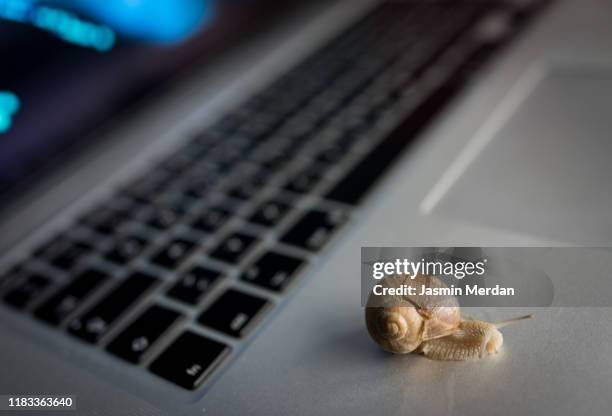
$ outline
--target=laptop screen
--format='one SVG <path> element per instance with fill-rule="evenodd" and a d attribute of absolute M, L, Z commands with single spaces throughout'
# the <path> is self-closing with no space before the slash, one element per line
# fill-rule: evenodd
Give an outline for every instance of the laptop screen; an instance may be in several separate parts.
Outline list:
<path fill-rule="evenodd" d="M 167 38 L 168 33 L 139 33 L 135 36 L 124 35 L 131 27 L 122 27 L 123 32 L 82 17 L 58 6 L 48 8 L 60 15 L 48 15 L 42 20 L 25 15 L 17 20 L 15 10 L 9 10 L 7 4 L 12 0 L 0 0 L 0 133 L 0 199 L 4 199 L 21 189 L 26 179 L 36 178 L 46 167 L 61 164 L 68 149 L 76 149 L 92 140 L 90 133 L 108 119 L 129 106 L 155 93 L 155 88 L 185 68 L 207 61 L 238 42 L 264 22 L 280 14 L 280 5 L 268 0 L 217 0 L 213 20 L 201 24 L 179 40 Z M 135 3 L 128 0 L 114 0 L 98 4 Z M 79 0 L 64 0 L 59 3 L 79 3 Z M 78 19 L 71 25 L 62 19 Z M 155 1 L 168 4 L 167 0 L 146 0 L 150 3 Z M 181 1 L 177 3 L 186 3 L 205 0 Z"/>

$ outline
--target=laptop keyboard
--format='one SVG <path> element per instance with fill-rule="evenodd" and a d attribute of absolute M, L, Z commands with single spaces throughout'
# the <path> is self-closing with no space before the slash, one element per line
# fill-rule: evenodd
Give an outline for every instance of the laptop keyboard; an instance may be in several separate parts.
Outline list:
<path fill-rule="evenodd" d="M 197 389 L 219 364 L 228 362 L 263 321 L 285 301 L 293 283 L 303 275 L 313 257 L 324 252 L 329 240 L 350 221 L 352 212 L 391 165 L 453 97 L 468 84 L 478 69 L 501 47 L 514 38 L 544 2 L 516 2 L 524 6 L 489 2 L 451 0 L 447 1 L 389 1 L 382 4 L 357 23 L 260 92 L 130 182 L 120 185 L 113 197 L 103 200 L 0 279 L 0 288 L 5 305 L 27 313 L 86 344 L 97 345 L 112 355 L 187 389 Z M 505 30 L 484 34 L 485 19 L 491 27 L 494 18 L 505 23 Z"/>

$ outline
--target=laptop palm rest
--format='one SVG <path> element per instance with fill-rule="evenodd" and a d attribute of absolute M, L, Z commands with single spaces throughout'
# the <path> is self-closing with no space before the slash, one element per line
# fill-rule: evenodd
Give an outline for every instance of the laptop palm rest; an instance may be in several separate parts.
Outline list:
<path fill-rule="evenodd" d="M 474 137 L 479 143 L 471 143 L 441 179 L 423 204 L 426 211 L 454 218 L 529 234 L 562 242 L 596 245 L 609 245 L 612 240 L 612 112 L 612 70 L 552 69 L 538 77 L 532 77 L 516 88 L 529 86 L 521 98 L 514 97 L 515 103 L 501 103 L 507 114 L 497 114 L 498 128 L 489 124 L 483 133 L 489 137 Z"/>

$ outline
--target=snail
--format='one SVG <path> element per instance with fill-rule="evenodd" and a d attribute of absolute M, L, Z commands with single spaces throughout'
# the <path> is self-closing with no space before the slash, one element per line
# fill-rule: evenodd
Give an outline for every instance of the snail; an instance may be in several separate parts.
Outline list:
<path fill-rule="evenodd" d="M 367 305 L 365 314 L 367 329 L 373 340 L 385 350 L 397 354 L 420 353 L 431 359 L 461 361 L 476 359 L 498 352 L 503 344 L 503 337 L 499 328 L 524 319 L 531 319 L 532 315 L 523 316 L 504 321 L 493 323 L 469 319 L 462 319 L 459 304 L 455 296 L 449 295 L 430 296 L 432 295 L 376 296 L 371 295 Z M 446 284 L 436 277 L 419 275 L 413 278 L 406 276 L 399 276 L 383 279 L 383 285 L 389 287 L 398 287 L 398 283 L 419 288 L 416 293 L 422 292 L 419 287 L 425 285 L 431 288 L 447 288 Z"/>

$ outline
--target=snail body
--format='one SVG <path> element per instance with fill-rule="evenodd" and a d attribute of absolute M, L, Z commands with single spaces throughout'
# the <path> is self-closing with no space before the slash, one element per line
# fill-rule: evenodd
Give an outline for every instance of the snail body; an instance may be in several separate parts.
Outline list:
<path fill-rule="evenodd" d="M 430 359 L 449 361 L 462 361 L 483 358 L 485 355 L 497 353 L 503 344 L 503 336 L 494 324 L 476 320 L 462 320 L 459 324 L 456 332 L 448 336 L 423 342 L 419 347 L 418 351 Z"/>
<path fill-rule="evenodd" d="M 531 315 L 496 323 L 461 318 L 459 303 L 454 296 L 433 296 L 416 295 L 400 297 L 394 296 L 377 297 L 375 302 L 368 302 L 366 309 L 366 325 L 369 333 L 373 340 L 384 349 L 395 354 L 420 353 L 431 359 L 461 361 L 483 358 L 484 356 L 497 353 L 503 344 L 503 336 L 499 328 L 519 320 L 531 318 Z M 400 284 L 409 284 L 416 287 L 423 285 L 440 288 L 446 286 L 440 279 L 428 276 L 405 277 L 401 276 L 387 280 L 384 284 L 391 287 Z"/>

